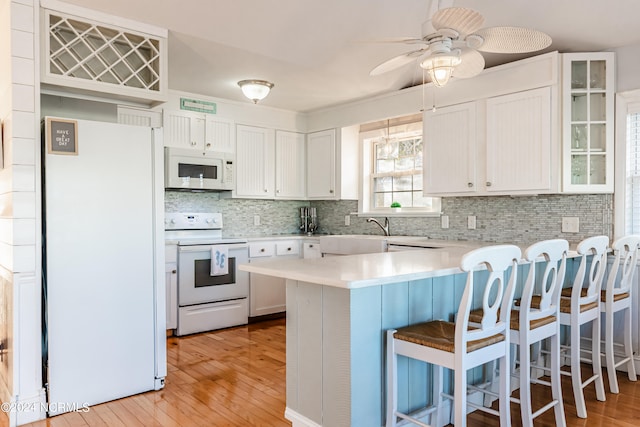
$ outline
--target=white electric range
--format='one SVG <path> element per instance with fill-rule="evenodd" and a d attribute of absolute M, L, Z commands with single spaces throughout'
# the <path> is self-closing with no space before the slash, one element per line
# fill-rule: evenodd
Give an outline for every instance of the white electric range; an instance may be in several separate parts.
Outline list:
<path fill-rule="evenodd" d="M 223 222 L 221 213 L 166 213 L 165 218 L 165 240 L 177 242 L 178 250 L 177 268 L 178 284 L 178 319 L 176 332 L 178 336 L 244 324 L 248 323 L 249 274 L 237 269 L 239 264 L 248 262 L 248 245 L 246 239 L 222 237 Z M 212 268 L 212 260 L 217 265 L 222 261 L 223 268 Z"/>

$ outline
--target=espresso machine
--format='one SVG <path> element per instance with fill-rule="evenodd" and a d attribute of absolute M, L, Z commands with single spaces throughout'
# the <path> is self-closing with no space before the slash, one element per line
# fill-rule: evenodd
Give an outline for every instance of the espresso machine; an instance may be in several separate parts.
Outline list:
<path fill-rule="evenodd" d="M 300 220 L 301 224 L 299 228 L 304 233 L 310 236 L 316 231 L 318 227 L 317 212 L 315 207 L 300 207 Z"/>

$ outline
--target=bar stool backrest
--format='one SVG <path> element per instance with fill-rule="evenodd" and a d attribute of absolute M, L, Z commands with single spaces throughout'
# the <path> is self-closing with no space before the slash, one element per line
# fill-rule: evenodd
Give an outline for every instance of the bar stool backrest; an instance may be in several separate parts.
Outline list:
<path fill-rule="evenodd" d="M 529 271 L 522 294 L 520 320 L 522 325 L 528 325 L 529 321 L 544 318 L 552 315 L 557 316 L 562 286 L 564 281 L 569 244 L 565 239 L 554 239 L 538 242 L 525 249 L 524 259 L 530 263 Z M 540 257 L 544 259 L 544 271 L 541 281 L 537 284 L 536 274 L 537 264 L 541 261 Z M 534 290 L 538 286 L 536 294 L 540 301 L 535 303 L 536 309 L 531 311 Z"/>
<path fill-rule="evenodd" d="M 510 313 L 514 293 L 518 262 L 521 257 L 521 249 L 514 245 L 496 245 L 473 250 L 464 255 L 461 261 L 461 270 L 468 272 L 466 285 L 461 301 L 456 319 L 456 346 L 461 345 L 466 349 L 466 343 L 499 334 L 503 334 L 508 337 L 507 331 L 509 327 Z M 471 331 L 468 330 L 469 317 L 474 293 L 474 270 L 479 266 L 484 264 L 489 272 L 488 278 L 484 284 L 482 303 L 483 317 L 479 328 Z M 505 284 L 505 272 L 511 267 L 508 284 Z"/>
<path fill-rule="evenodd" d="M 579 268 L 575 278 L 572 293 L 572 310 L 579 310 L 579 306 L 599 301 L 602 284 L 606 267 L 606 259 L 609 240 L 607 236 L 594 236 L 583 240 L 578 244 L 577 251 L 581 256 Z M 593 255 L 589 275 L 586 277 L 587 259 L 587 255 Z M 587 288 L 586 295 L 581 295 L 583 288 Z M 573 297 L 577 291 L 581 296 Z M 585 287 L 585 279 L 588 286 Z"/>
<path fill-rule="evenodd" d="M 627 293 L 631 294 L 632 290 L 632 285 L 638 257 L 638 253 L 640 245 L 640 235 L 629 235 L 617 239 L 611 246 L 614 252 L 614 260 L 609 275 L 606 287 L 607 293 L 613 292 L 613 296 Z M 616 280 L 619 271 L 620 273 L 620 280 Z"/>

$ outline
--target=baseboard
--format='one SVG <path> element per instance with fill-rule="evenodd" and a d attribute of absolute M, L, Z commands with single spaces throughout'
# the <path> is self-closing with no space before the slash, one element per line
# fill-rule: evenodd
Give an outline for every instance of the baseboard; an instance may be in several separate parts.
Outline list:
<path fill-rule="evenodd" d="M 17 396 L 16 399 L 8 402 L 3 402 L 2 406 L 2 410 L 6 412 L 9 417 L 9 425 L 12 427 L 27 424 L 45 419 L 47 415 L 47 403 L 45 390 L 41 389 L 36 395 L 30 396 Z M 5 409 L 9 409 L 9 411 L 5 411 Z"/>
<path fill-rule="evenodd" d="M 288 407 L 286 407 L 285 412 L 285 418 L 292 422 L 292 427 L 322 427 L 321 425 L 316 423 L 308 418 L 302 415 Z"/>

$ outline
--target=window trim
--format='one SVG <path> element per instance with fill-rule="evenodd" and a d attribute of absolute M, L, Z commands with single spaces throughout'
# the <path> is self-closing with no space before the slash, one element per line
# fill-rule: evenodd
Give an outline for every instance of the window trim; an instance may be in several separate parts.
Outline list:
<path fill-rule="evenodd" d="M 359 134 L 359 143 L 360 151 L 359 156 L 361 169 L 359 194 L 358 203 L 358 214 L 362 216 L 372 216 L 417 217 L 438 217 L 442 215 L 441 200 L 439 197 L 433 197 L 434 201 L 432 209 L 408 207 L 403 207 L 399 213 L 391 208 L 373 208 L 373 151 L 374 141 L 387 136 L 387 128 L 385 119 L 383 127 L 376 129 L 361 131 Z M 409 123 L 403 123 L 401 118 L 399 124 L 389 126 L 389 133 L 392 135 L 398 135 L 399 138 L 422 135 L 422 121 L 413 121 Z"/>
<path fill-rule="evenodd" d="M 627 131 L 627 118 L 630 113 L 640 112 L 640 89 L 617 93 L 615 98 L 616 106 L 615 134 L 614 185 L 614 240 L 625 235 L 626 227 L 626 183 Z"/>

